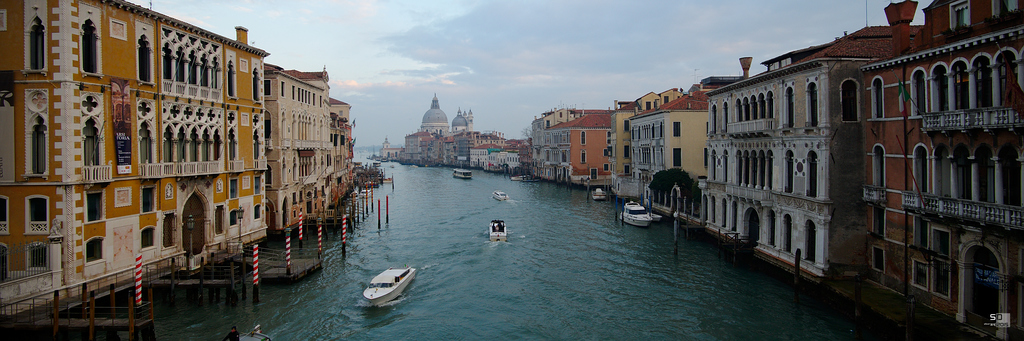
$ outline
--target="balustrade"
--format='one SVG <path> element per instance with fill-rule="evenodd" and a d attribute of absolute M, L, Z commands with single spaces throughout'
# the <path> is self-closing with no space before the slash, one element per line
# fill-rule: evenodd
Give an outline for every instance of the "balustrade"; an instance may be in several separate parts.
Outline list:
<path fill-rule="evenodd" d="M 999 225 L 1009 228 L 1021 229 L 1024 225 L 1024 207 L 1006 205 L 945 197 L 924 193 L 920 195 L 912 191 L 903 191 L 903 207 L 911 209 L 915 209 L 928 214 L 932 214 L 992 225 Z"/>
<path fill-rule="evenodd" d="M 864 201 L 881 205 L 885 205 L 887 201 L 887 196 L 886 188 L 877 186 L 869 185 L 863 185 L 863 199 Z"/>
<path fill-rule="evenodd" d="M 1014 110 L 1010 108 L 1000 107 L 993 107 L 989 108 L 981 108 L 951 111 L 927 113 L 923 115 L 922 126 L 922 131 L 944 131 L 951 130 L 1015 128 L 1024 127 L 1024 119 L 1018 116 Z"/>
<path fill-rule="evenodd" d="M 82 167 L 83 177 L 84 182 L 108 182 L 112 180 L 112 165 L 99 165 L 97 166 L 86 166 Z"/>

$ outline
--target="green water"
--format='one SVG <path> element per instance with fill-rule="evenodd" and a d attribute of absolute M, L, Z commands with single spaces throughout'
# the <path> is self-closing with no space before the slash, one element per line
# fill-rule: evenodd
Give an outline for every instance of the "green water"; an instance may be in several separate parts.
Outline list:
<path fill-rule="evenodd" d="M 589 202 L 583 190 L 569 190 L 546 183 L 522 183 L 476 170 L 471 181 L 452 178 L 450 169 L 400 166 L 389 168 L 385 162 L 385 171 L 395 178 L 395 188 L 382 188 L 375 197 L 390 200 L 390 223 L 378 231 L 376 212 L 351 235 L 346 257 L 342 257 L 340 235 L 331 234 L 325 244 L 324 269 L 294 285 L 264 285 L 259 305 L 247 300 L 235 308 L 220 303 L 201 307 L 185 301 L 180 291 L 176 308 L 157 302 L 157 337 L 162 340 L 220 340 L 233 324 L 243 331 L 258 323 L 276 340 L 396 340 L 499 339 L 612 340 L 662 338 L 677 340 L 853 340 L 853 322 L 808 297 L 794 304 L 790 286 L 719 259 L 713 246 L 698 241 L 680 241 L 678 257 L 674 255 L 671 224 L 654 224 L 649 229 L 621 225 L 615 220 L 611 202 Z M 415 280 L 398 300 L 381 307 L 369 307 L 360 294 L 370 279 L 386 268 L 408 265 L 420 269 Z M 509 242 L 489 242 L 485 229 L 491 219 L 505 219 L 509 233 Z M 512 199 L 500 203 L 489 196 L 493 190 L 504 190 Z"/>

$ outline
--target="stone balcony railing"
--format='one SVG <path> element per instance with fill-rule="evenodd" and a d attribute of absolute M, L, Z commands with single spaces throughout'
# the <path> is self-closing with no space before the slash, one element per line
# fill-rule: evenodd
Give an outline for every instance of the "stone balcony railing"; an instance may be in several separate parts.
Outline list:
<path fill-rule="evenodd" d="M 161 93 L 173 96 L 178 96 L 202 100 L 217 101 L 221 101 L 221 90 L 195 84 L 190 84 L 167 79 L 161 79 Z"/>
<path fill-rule="evenodd" d="M 954 131 L 974 129 L 1001 129 L 1024 128 L 1024 120 L 1013 109 L 1004 107 L 993 107 L 989 108 L 981 108 L 940 112 L 926 113 L 923 115 L 922 126 L 922 131 Z"/>
<path fill-rule="evenodd" d="M 112 165 L 99 165 L 97 166 L 86 166 L 82 167 L 83 181 L 88 183 L 97 182 L 108 182 L 112 180 Z"/>
<path fill-rule="evenodd" d="M 729 123 L 727 126 L 727 133 L 733 135 L 753 135 L 766 132 L 774 129 L 774 119 L 768 118 L 770 119 L 764 119 L 750 120 L 741 122 Z"/>
<path fill-rule="evenodd" d="M 990 225 L 999 225 L 1007 228 L 1020 229 L 1024 228 L 1024 207 L 1004 205 L 1000 204 L 953 198 L 924 193 L 920 195 L 913 191 L 903 191 L 902 195 L 904 208 L 917 210 L 927 214 L 931 214 Z"/>
<path fill-rule="evenodd" d="M 177 172 L 176 175 L 181 176 L 190 176 L 210 174 L 221 172 L 221 161 L 203 161 L 201 162 L 184 162 L 176 163 Z"/>
<path fill-rule="evenodd" d="M 870 185 L 863 185 L 863 200 L 866 202 L 872 203 L 880 205 L 885 205 L 887 201 L 886 193 L 886 188 L 878 186 Z"/>
<path fill-rule="evenodd" d="M 227 160 L 228 170 L 230 172 L 240 172 L 244 171 L 244 160 L 229 160 L 228 162 Z"/>
<path fill-rule="evenodd" d="M 726 192 L 727 194 L 758 201 L 765 201 L 769 200 L 771 195 L 770 191 L 763 189 L 752 187 L 741 186 L 733 185 L 726 185 Z"/>
<path fill-rule="evenodd" d="M 260 170 L 266 170 L 267 168 L 267 159 L 263 158 L 259 159 L 255 159 L 255 169 Z"/>

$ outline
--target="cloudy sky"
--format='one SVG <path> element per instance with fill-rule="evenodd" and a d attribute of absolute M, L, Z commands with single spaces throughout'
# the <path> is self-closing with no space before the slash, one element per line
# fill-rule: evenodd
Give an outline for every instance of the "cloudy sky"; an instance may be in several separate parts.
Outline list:
<path fill-rule="evenodd" d="M 272 53 L 265 61 L 291 70 L 318 71 L 326 67 L 331 79 L 331 96 L 351 104 L 357 148 L 381 144 L 387 135 L 394 144 L 403 144 L 405 135 L 416 131 L 435 93 L 450 122 L 459 108 L 473 111 L 475 131 L 502 131 L 507 138 L 517 138 L 536 116 L 548 110 L 563 107 L 609 109 L 616 100 L 633 100 L 648 92 L 688 86 L 705 77 L 741 74 L 738 57 L 753 56 L 752 75 L 766 70 L 759 62 L 789 51 L 826 42 L 869 25 L 887 25 L 883 9 L 891 0 L 723 0 L 713 1 L 681 0 L 531 0 L 503 1 L 441 0 L 130 0 L 226 37 L 235 38 L 234 26 L 248 27 L 250 44 Z M 914 24 L 923 23 L 922 8 L 931 2 L 921 1 Z"/>

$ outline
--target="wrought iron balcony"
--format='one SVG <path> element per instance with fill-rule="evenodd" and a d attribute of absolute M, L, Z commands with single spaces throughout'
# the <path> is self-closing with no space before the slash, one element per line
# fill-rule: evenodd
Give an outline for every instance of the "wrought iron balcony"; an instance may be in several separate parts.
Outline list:
<path fill-rule="evenodd" d="M 887 204 L 886 188 L 884 187 L 876 186 L 872 185 L 863 185 L 863 201 L 883 206 Z"/>
<path fill-rule="evenodd" d="M 924 113 L 922 123 L 922 131 L 959 131 L 973 129 L 982 129 L 986 130 L 995 129 L 1003 129 L 1024 128 L 1024 120 L 1013 109 L 1004 107 L 993 107 L 989 108 L 981 108 L 939 112 Z"/>
<path fill-rule="evenodd" d="M 112 165 L 99 165 L 97 166 L 86 166 L 82 167 L 83 179 L 84 181 L 89 183 L 98 182 L 107 182 L 112 181 Z"/>
<path fill-rule="evenodd" d="M 902 191 L 904 208 L 915 210 L 928 214 L 991 225 L 998 225 L 1006 228 L 1019 229 L 1024 228 L 1024 207 L 1004 205 L 1000 204 L 952 198 L 925 193 L 919 195 L 913 191 Z"/>

